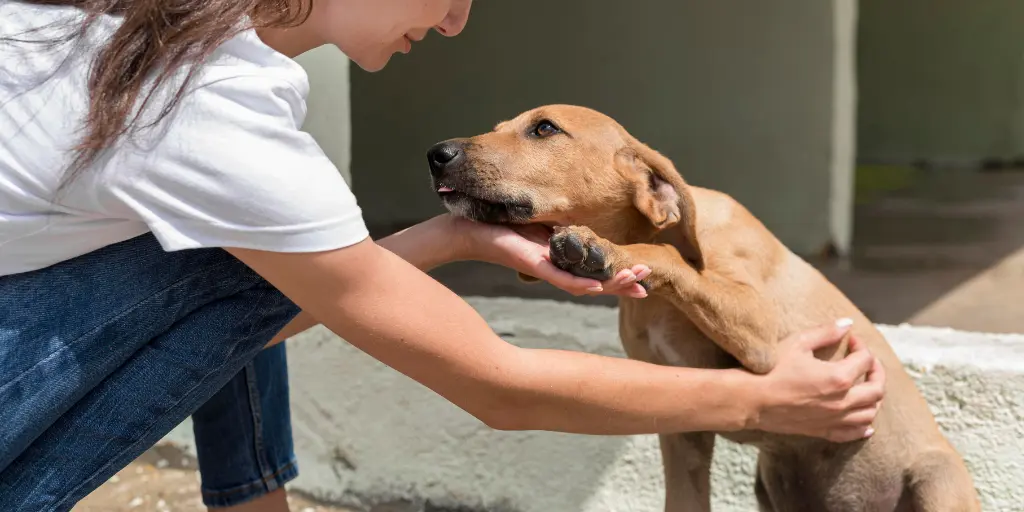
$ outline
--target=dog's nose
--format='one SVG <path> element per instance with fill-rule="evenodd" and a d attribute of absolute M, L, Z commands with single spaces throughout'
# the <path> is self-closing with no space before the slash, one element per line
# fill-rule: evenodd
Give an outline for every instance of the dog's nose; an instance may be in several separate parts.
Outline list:
<path fill-rule="evenodd" d="M 428 161 L 432 174 L 436 177 L 447 167 L 451 165 L 459 159 L 463 153 L 459 146 L 455 143 L 449 142 L 441 142 L 430 148 L 427 152 Z"/>

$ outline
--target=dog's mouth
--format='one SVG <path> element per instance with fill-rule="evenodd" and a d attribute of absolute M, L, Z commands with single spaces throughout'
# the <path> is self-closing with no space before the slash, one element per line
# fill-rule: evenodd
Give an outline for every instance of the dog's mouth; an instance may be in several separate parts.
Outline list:
<path fill-rule="evenodd" d="M 496 224 L 529 224 L 534 212 L 533 204 L 528 198 L 514 197 L 482 192 L 463 185 L 436 183 L 436 191 L 448 211 L 456 215 L 475 221 Z"/>

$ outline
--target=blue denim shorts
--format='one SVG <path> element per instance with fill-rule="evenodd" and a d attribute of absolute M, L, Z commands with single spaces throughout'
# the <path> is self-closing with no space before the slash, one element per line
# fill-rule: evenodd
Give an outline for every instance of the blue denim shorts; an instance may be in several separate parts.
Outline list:
<path fill-rule="evenodd" d="M 164 252 L 153 235 L 147 234 L 41 270 L 0 278 L 0 511 L 66 511 L 192 415 L 197 444 L 204 502 L 211 507 L 239 504 L 278 488 L 298 474 L 292 447 L 285 344 L 263 350 L 264 345 L 300 311 L 295 305 L 255 273 L 220 248 Z"/>

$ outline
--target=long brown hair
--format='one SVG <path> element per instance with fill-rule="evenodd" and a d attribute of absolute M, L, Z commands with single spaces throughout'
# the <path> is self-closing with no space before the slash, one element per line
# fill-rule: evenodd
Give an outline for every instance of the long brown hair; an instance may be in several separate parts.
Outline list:
<path fill-rule="evenodd" d="M 122 137 L 141 127 L 139 113 L 146 109 L 155 92 L 180 70 L 186 70 L 184 78 L 166 104 L 159 106 L 158 116 L 145 126 L 157 123 L 168 115 L 181 100 L 189 84 L 204 62 L 217 47 L 242 31 L 253 28 L 286 27 L 298 25 L 309 16 L 312 0 L 18 0 L 26 3 L 51 6 L 71 6 L 79 8 L 86 16 L 65 35 L 55 40 L 35 41 L 41 43 L 59 44 L 82 38 L 96 20 L 105 15 L 120 16 L 124 21 L 95 56 L 88 81 L 89 107 L 84 122 L 82 138 L 74 148 L 74 157 L 69 170 L 71 178 Z M 143 88 L 150 78 L 154 78 L 148 91 Z"/>

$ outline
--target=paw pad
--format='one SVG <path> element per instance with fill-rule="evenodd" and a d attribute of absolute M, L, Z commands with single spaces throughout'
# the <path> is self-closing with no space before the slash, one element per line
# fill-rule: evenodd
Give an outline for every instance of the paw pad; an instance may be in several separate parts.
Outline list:
<path fill-rule="evenodd" d="M 612 277 L 612 271 L 608 267 L 607 256 L 595 237 L 589 236 L 569 228 L 560 231 L 550 238 L 550 254 L 553 263 L 560 268 L 577 276 L 602 281 L 606 281 Z"/>

